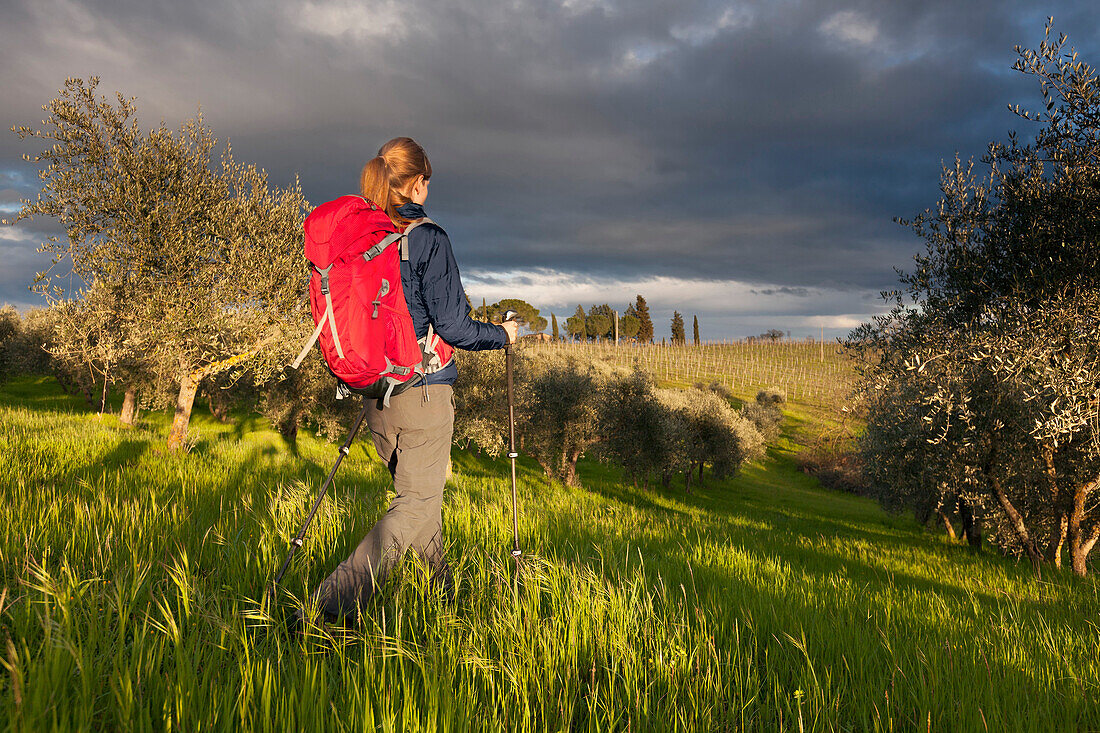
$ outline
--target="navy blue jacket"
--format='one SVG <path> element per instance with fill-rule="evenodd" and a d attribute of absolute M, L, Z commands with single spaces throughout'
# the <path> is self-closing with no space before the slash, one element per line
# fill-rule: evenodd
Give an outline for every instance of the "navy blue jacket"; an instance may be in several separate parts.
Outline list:
<path fill-rule="evenodd" d="M 456 348 L 468 350 L 485 350 L 505 348 L 508 336 L 501 326 L 474 320 L 469 316 L 469 308 L 449 239 L 445 231 L 437 225 L 425 224 L 415 228 L 409 236 L 408 246 L 409 260 L 401 262 L 402 286 L 417 338 L 426 336 L 429 322 L 443 340 Z M 453 360 L 450 365 L 426 377 L 426 384 L 455 384 L 458 372 Z M 422 205 L 409 203 L 397 208 L 399 214 L 408 219 L 419 219 L 426 216 Z"/>

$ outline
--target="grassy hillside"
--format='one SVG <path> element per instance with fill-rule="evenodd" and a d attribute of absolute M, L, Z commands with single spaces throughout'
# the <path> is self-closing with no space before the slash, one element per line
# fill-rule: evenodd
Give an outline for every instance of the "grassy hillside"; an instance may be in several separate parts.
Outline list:
<path fill-rule="evenodd" d="M 787 341 L 767 342 L 717 342 L 676 345 L 562 341 L 531 344 L 532 348 L 578 352 L 623 366 L 638 366 L 662 381 L 687 386 L 700 382 L 721 381 L 736 394 L 751 399 L 761 388 L 774 387 L 784 390 L 792 401 L 827 409 L 836 409 L 848 395 L 854 375 L 851 363 L 838 344 Z"/>
<path fill-rule="evenodd" d="M 718 382 L 723 385 L 740 401 L 752 401 L 760 389 L 778 388 L 786 394 L 788 411 L 797 414 L 799 421 L 799 440 L 814 440 L 823 434 L 850 433 L 850 414 L 842 410 L 850 401 L 855 379 L 853 365 L 839 345 L 791 341 L 713 343 L 676 345 L 562 341 L 524 343 L 525 348 L 576 353 L 622 367 L 643 369 L 663 386 L 686 388 L 696 384 Z"/>
<path fill-rule="evenodd" d="M 976 556 L 858 497 L 825 491 L 794 467 L 792 433 L 739 476 L 687 495 L 679 488 L 647 492 L 622 484 L 617 471 L 588 461 L 581 465 L 582 490 L 548 487 L 534 463 L 523 461 L 521 536 L 527 556 L 513 587 L 506 463 L 458 452 L 443 519 L 460 585 L 453 607 L 421 592 L 417 569 L 410 563 L 373 607 L 361 631 L 335 637 L 322 630 L 300 639 L 282 636 L 256 602 L 335 454 L 335 447 L 302 435 L 297 456 L 258 418 L 224 425 L 197 414 L 192 452 L 179 458 L 162 453 L 167 416 L 149 415 L 138 429 L 125 429 L 112 417 L 87 414 L 46 379 L 27 378 L 0 388 L 0 490 L 5 513 L 0 536 L 0 729 L 433 730 L 1100 730 L 1100 596 L 1096 582 L 1060 575 L 1036 580 L 1029 568 L 991 555 Z M 307 591 L 347 554 L 385 506 L 389 475 L 362 443 L 351 452 L 286 582 L 283 606 Z"/>

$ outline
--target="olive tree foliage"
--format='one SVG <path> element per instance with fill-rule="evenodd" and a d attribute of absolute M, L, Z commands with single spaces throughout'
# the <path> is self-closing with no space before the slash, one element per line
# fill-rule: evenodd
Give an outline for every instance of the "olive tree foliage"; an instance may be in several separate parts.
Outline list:
<path fill-rule="evenodd" d="M 580 486 L 576 471 L 577 461 L 600 440 L 598 413 L 601 390 L 613 372 L 609 366 L 573 355 L 548 352 L 518 352 L 517 364 L 516 400 L 518 425 L 523 437 L 525 451 L 534 457 L 545 471 L 548 480 L 557 479 L 568 486 Z"/>
<path fill-rule="evenodd" d="M 783 392 L 774 388 L 758 391 L 754 402 L 744 405 L 740 412 L 741 416 L 753 424 L 766 442 L 772 442 L 778 438 L 783 417 L 782 413 L 778 405 L 785 402 L 785 396 Z"/>
<path fill-rule="evenodd" d="M 200 117 L 186 121 L 174 132 L 163 124 L 146 132 L 137 123 L 135 101 L 118 94 L 115 103 L 96 95 L 97 77 L 89 80 L 69 79 L 57 97 L 44 106 L 47 116 L 41 128 L 15 127 L 18 136 L 43 142 L 47 148 L 29 159 L 39 164 L 43 187 L 36 199 L 25 201 L 14 221 L 40 216 L 53 217 L 67 229 L 65 239 L 49 239 L 40 248 L 53 256 L 54 265 L 67 259 L 74 274 L 126 306 L 116 337 L 123 350 L 116 358 L 138 358 L 148 370 L 177 383 L 176 412 L 167 442 L 171 450 L 182 447 L 195 395 L 204 380 L 220 372 L 246 370 L 261 382 L 278 373 L 309 329 L 304 292 L 308 276 L 300 255 L 301 222 L 309 208 L 297 183 L 285 189 L 271 187 L 263 170 L 235 161 L 228 146 L 217 153 L 217 142 Z M 51 287 L 49 269 L 38 276 L 38 289 L 57 302 L 63 295 Z"/>
<path fill-rule="evenodd" d="M 22 320 L 14 306 L 6 305 L 0 308 L 0 384 L 16 372 L 9 350 L 22 331 Z"/>
<path fill-rule="evenodd" d="M 906 350 L 927 348 L 935 337 L 925 325 L 918 333 L 899 329 L 894 335 L 890 361 L 879 362 L 876 380 L 867 393 L 867 426 L 859 441 L 861 457 L 873 494 L 890 510 L 914 509 L 919 520 L 925 522 L 934 515 L 940 518 L 951 536 L 956 534 L 950 518 L 957 508 L 965 536 L 972 547 L 980 548 L 985 504 L 990 492 L 981 468 L 984 459 L 980 446 L 968 436 L 965 424 L 954 419 L 950 407 L 968 402 L 971 390 L 992 386 L 985 382 L 972 382 L 977 374 L 966 370 L 973 364 L 943 359 L 923 363 L 923 368 L 914 368 Z M 937 399 L 949 407 L 948 411 L 928 409 Z"/>
<path fill-rule="evenodd" d="M 21 316 L 11 305 L 0 308 L 0 381 L 16 374 L 53 375 L 64 392 L 84 399 L 88 407 L 94 409 L 102 406 L 103 382 L 99 377 L 101 365 L 92 361 L 98 350 L 95 333 L 83 331 L 83 322 L 88 316 L 77 311 L 82 301 L 66 300 L 47 308 L 32 308 Z"/>
<path fill-rule="evenodd" d="M 664 463 L 663 458 L 670 433 L 681 426 L 674 422 L 672 415 L 658 400 L 652 379 L 644 372 L 637 370 L 608 381 L 600 397 L 598 409 L 602 440 L 600 453 L 605 458 L 620 464 L 636 488 L 640 481 L 647 490 L 651 475 L 660 473 Z"/>
<path fill-rule="evenodd" d="M 4 359 L 7 366 L 13 373 L 42 374 L 59 373 L 60 366 L 50 353 L 54 345 L 56 314 L 49 308 L 32 308 L 23 315 L 17 331 L 6 344 L 4 348 Z"/>
<path fill-rule="evenodd" d="M 648 375 L 635 370 L 632 374 L 613 376 L 604 386 L 599 408 L 602 454 L 619 462 L 635 484 L 641 479 L 647 488 L 651 475 L 657 475 L 667 487 L 675 475 L 682 474 L 688 491 L 696 472 L 702 485 L 705 465 L 710 464 L 715 478 L 733 476 L 744 462 L 760 457 L 763 451 L 763 438 L 750 422 L 739 415 L 727 401 L 714 392 L 696 389 L 684 391 L 656 389 Z"/>
<path fill-rule="evenodd" d="M 331 442 L 345 434 L 351 421 L 363 405 L 358 398 L 335 399 L 336 381 L 326 367 L 319 349 L 311 349 L 297 370 L 286 366 L 283 372 L 257 385 L 255 379 L 240 379 L 236 385 L 224 384 L 227 400 L 257 399 L 260 413 L 268 418 L 293 451 L 297 452 L 297 437 L 300 430 L 307 429 Z"/>
<path fill-rule="evenodd" d="M 683 473 L 686 490 L 690 491 L 693 474 L 698 473 L 698 482 L 702 485 L 705 465 L 709 463 L 716 478 L 723 478 L 734 475 L 745 462 L 762 457 L 765 443 L 763 437 L 751 422 L 738 413 L 729 403 L 714 392 L 694 389 L 690 390 L 656 390 L 657 399 L 669 414 L 672 428 L 668 433 L 661 452 L 662 480 L 667 485 L 674 474 Z"/>
<path fill-rule="evenodd" d="M 454 388 L 455 414 L 453 440 L 455 444 L 465 449 L 473 447 L 495 458 L 505 450 L 508 433 L 508 413 L 504 354 L 499 351 L 460 351 L 455 352 L 461 377 Z"/>
<path fill-rule="evenodd" d="M 717 479 L 733 475 L 743 463 L 761 456 L 765 441 L 750 421 L 741 416 L 725 399 L 710 390 L 657 390 L 650 376 L 639 370 L 631 372 L 578 355 L 519 348 L 516 353 L 515 372 L 516 429 L 522 451 L 536 458 L 549 480 L 558 480 L 573 487 L 579 485 L 576 469 L 578 459 L 590 451 L 623 467 L 629 479 L 648 488 L 650 479 L 656 475 L 666 486 L 681 473 L 689 490 L 695 473 L 703 480 L 705 465 Z M 503 450 L 508 429 L 504 361 L 499 353 L 459 353 L 461 377 L 455 387 L 456 414 L 454 438 L 456 445 L 477 448 L 495 456 Z"/>
<path fill-rule="evenodd" d="M 996 379 L 1014 396 L 1018 429 L 1012 434 L 1031 460 L 1029 482 L 1011 482 L 1022 470 L 1016 466 L 1004 480 L 1004 493 L 1012 493 L 1021 509 L 1015 513 L 1003 502 L 1012 538 L 1031 556 L 1038 558 L 1042 536 L 1047 536 L 1047 559 L 1060 564 L 1063 544 L 1067 546 L 1073 571 L 1085 576 L 1088 556 L 1100 538 L 1100 287 L 1051 298 L 1033 308 L 1016 308 L 996 321 L 988 338 L 975 349 L 971 358 L 986 364 Z M 1018 456 L 1018 447 L 1010 443 L 1003 448 L 1006 456 Z"/>
<path fill-rule="evenodd" d="M 994 540 L 1005 550 L 1025 555 L 1037 566 L 1047 561 L 1059 567 L 1067 550 L 1073 571 L 1085 576 L 1089 554 L 1100 537 L 1100 431 L 1096 428 L 1100 389 L 1100 330 L 1097 323 L 1100 264 L 1095 245 L 1100 235 L 1100 82 L 1093 68 L 1079 60 L 1064 36 L 1052 41 L 1050 24 L 1039 50 L 1020 49 L 1016 69 L 1037 79 L 1047 108 L 1038 114 L 1017 110 L 1021 117 L 1040 125 L 1034 142 L 1024 145 L 1011 134 L 1008 143 L 993 143 L 983 161 L 984 174 L 958 160 L 943 172 L 941 199 L 935 207 L 908 223 L 926 242 L 926 251 L 916 257 L 914 271 L 902 275 L 903 290 L 889 295 L 896 302 L 890 312 L 850 334 L 847 344 L 860 366 L 861 386 L 868 399 L 868 428 L 860 444 L 868 470 L 880 494 L 922 512 L 948 513 L 953 506 L 984 512 Z"/>
<path fill-rule="evenodd" d="M 147 350 L 157 371 L 177 374 L 181 386 L 168 446 L 183 439 L 197 387 L 209 376 L 232 370 L 246 371 L 258 385 L 280 375 L 311 328 L 305 294 L 309 277 L 301 256 L 301 224 L 309 208 L 297 183 L 283 190 L 269 187 L 265 173 L 252 166 L 238 163 L 225 155 L 222 162 L 222 177 L 229 189 L 213 213 L 213 227 L 208 237 L 200 240 L 203 250 L 182 268 L 181 287 L 167 288 L 146 300 L 145 324 L 153 324 Z"/>
<path fill-rule="evenodd" d="M 105 410 L 109 386 L 122 361 L 131 353 L 123 335 L 128 331 L 124 313 L 113 293 L 96 282 L 81 293 L 79 298 L 61 304 L 55 303 L 54 311 L 55 321 L 54 342 L 50 349 L 50 354 L 63 363 L 69 363 L 74 370 L 87 371 L 92 383 L 101 385 L 97 402 L 100 413 Z"/>

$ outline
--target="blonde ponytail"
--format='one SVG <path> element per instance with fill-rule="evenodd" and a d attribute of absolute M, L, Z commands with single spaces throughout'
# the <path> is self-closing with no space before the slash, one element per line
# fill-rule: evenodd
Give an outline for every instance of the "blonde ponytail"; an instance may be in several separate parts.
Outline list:
<path fill-rule="evenodd" d="M 427 180 L 431 178 L 432 171 L 430 163 L 422 147 L 409 137 L 399 137 L 391 140 L 380 148 L 377 156 L 368 161 L 361 171 L 360 190 L 363 197 L 379 205 L 396 225 L 402 228 L 410 222 L 396 212 L 397 208 L 410 201 L 408 189 L 418 176 L 422 176 Z"/>

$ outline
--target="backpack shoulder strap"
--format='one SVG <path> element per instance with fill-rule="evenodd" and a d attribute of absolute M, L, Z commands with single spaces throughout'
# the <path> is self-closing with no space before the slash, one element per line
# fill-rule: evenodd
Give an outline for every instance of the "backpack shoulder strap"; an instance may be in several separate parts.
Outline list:
<path fill-rule="evenodd" d="M 433 224 L 439 226 L 427 216 L 410 223 L 401 235 L 400 247 L 401 261 L 409 261 L 408 242 L 408 237 L 410 232 L 417 227 L 423 224 Z"/>

